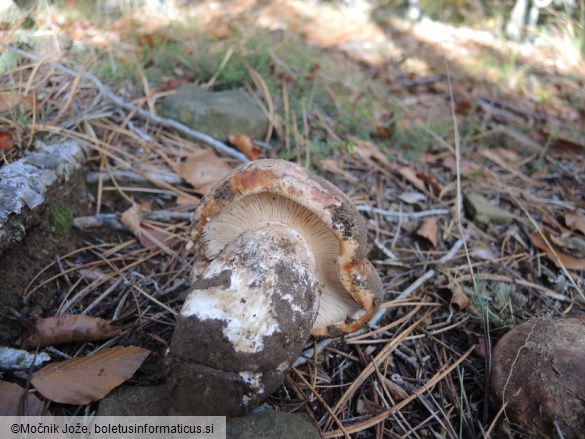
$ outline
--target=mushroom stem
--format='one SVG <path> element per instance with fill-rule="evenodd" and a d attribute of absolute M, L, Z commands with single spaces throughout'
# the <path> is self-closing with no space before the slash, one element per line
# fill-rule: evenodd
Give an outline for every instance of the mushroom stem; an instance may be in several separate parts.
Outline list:
<path fill-rule="evenodd" d="M 309 244 L 298 231 L 286 225 L 271 221 L 264 222 L 256 229 L 246 231 L 225 247 L 203 272 L 194 277 L 193 289 L 186 300 L 176 327 L 170 347 L 171 369 L 171 401 L 176 402 L 175 410 L 176 414 L 211 415 L 240 414 L 274 391 L 283 373 L 302 350 L 317 317 L 320 291 L 314 254 Z M 193 378 L 187 370 L 209 370 L 213 370 L 214 380 L 202 380 L 200 371 Z M 232 407 L 226 408 L 227 401 L 220 395 L 237 395 Z M 218 401 L 210 401 L 210 395 L 217 395 Z M 226 378 L 218 378 L 219 374 L 227 374 Z M 197 366 L 188 368 L 185 363 Z"/>

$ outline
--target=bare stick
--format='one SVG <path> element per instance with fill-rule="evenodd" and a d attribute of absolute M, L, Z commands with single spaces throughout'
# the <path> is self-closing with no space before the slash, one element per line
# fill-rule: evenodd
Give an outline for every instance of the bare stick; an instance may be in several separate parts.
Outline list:
<path fill-rule="evenodd" d="M 98 228 L 107 228 L 120 231 L 129 231 L 128 227 L 121 222 L 121 214 L 117 213 L 112 213 L 110 214 L 100 214 L 92 216 L 79 217 L 75 218 L 73 223 L 75 227 L 81 230 L 86 230 Z M 191 221 L 193 214 L 192 212 L 176 212 L 160 210 L 160 211 L 145 212 L 142 214 L 144 218 L 156 221 L 170 221 L 174 220 L 187 221 Z"/>
<path fill-rule="evenodd" d="M 356 207 L 358 211 L 367 212 L 372 212 L 386 217 L 405 218 L 420 218 L 428 216 L 446 215 L 450 213 L 450 210 L 446 209 L 435 209 L 417 212 L 390 211 L 378 208 L 373 207 L 368 205 L 358 205 Z"/>
<path fill-rule="evenodd" d="M 145 183 L 150 182 L 153 180 L 160 180 L 172 185 L 178 185 L 182 183 L 182 179 L 175 174 L 171 174 L 160 172 L 150 172 L 146 171 L 142 174 L 124 169 L 116 169 L 111 171 L 111 173 L 103 171 L 91 171 L 86 174 L 86 182 L 89 184 L 95 184 L 99 181 L 100 177 L 105 181 L 110 181 L 112 176 L 120 183 Z M 149 176 L 147 178 L 144 174 Z"/>

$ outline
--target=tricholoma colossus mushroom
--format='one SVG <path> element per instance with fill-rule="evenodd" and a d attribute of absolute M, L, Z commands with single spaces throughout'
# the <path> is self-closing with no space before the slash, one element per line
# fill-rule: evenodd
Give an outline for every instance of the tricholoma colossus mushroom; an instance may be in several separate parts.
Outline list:
<path fill-rule="evenodd" d="M 558 438 L 573 439 L 585 437 L 585 314 L 575 317 L 558 319 L 542 318 L 531 320 L 512 329 L 498 341 L 493 351 L 492 361 L 491 398 L 496 413 L 503 408 L 499 434 L 503 437 Z"/>
<path fill-rule="evenodd" d="M 174 414 L 190 415 L 219 415 L 236 416 L 244 413 L 268 396 L 281 384 L 284 372 L 302 350 L 310 335 L 336 337 L 359 329 L 376 311 L 382 291 L 380 278 L 366 257 L 366 229 L 364 221 L 346 195 L 326 180 L 312 175 L 299 166 L 284 160 L 260 160 L 238 167 L 210 190 L 195 212 L 191 246 L 208 262 L 205 267 L 196 262 L 191 277 L 193 289 L 185 301 L 172 338 L 169 357 L 169 385 Z"/>

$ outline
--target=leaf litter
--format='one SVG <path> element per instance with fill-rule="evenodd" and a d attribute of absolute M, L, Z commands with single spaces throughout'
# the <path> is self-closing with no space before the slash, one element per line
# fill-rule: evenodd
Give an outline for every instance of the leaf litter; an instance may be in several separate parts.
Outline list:
<path fill-rule="evenodd" d="M 73 315 L 68 314 L 46 318 L 28 318 L 23 316 L 19 317 L 19 321 L 22 327 L 21 342 L 22 349 L 35 349 L 41 347 L 56 345 L 67 343 L 84 342 L 103 340 L 115 337 L 121 334 L 121 328 L 110 321 L 97 317 L 85 315 Z"/>
<path fill-rule="evenodd" d="M 133 376 L 136 371 L 150 353 L 147 349 L 135 346 L 117 346 L 113 348 L 103 349 L 97 353 L 87 356 L 50 364 L 32 374 L 31 383 L 44 397 L 52 401 L 67 404 L 83 405 L 91 402 L 100 400 L 112 390 Z"/>

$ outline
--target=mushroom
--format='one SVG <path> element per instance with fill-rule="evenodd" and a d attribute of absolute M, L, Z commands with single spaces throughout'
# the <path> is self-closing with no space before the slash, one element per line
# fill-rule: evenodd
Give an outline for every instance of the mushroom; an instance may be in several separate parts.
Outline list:
<path fill-rule="evenodd" d="M 191 273 L 192 290 L 184 303 L 172 339 L 169 356 L 169 384 L 174 414 L 239 416 L 267 397 L 281 384 L 284 372 L 302 350 L 310 335 L 337 337 L 357 330 L 376 312 L 382 292 L 382 283 L 371 263 L 366 259 L 367 233 L 363 219 L 346 195 L 326 180 L 312 175 L 299 166 L 284 160 L 259 160 L 241 166 L 217 183 L 203 199 L 195 212 L 190 247 L 199 255 Z"/>
<path fill-rule="evenodd" d="M 499 340 L 494 349 L 492 359 L 491 400 L 496 413 L 503 407 L 502 423 L 500 425 L 502 436 L 514 437 L 515 432 L 528 437 L 549 438 L 553 437 L 580 438 L 585 430 L 585 314 L 578 317 L 559 319 L 535 319 L 520 325 L 511 330 Z"/>

